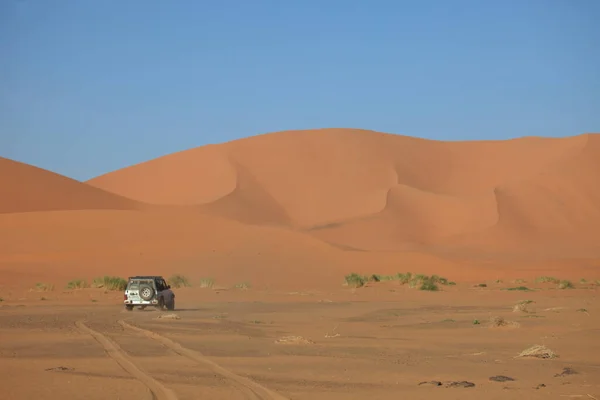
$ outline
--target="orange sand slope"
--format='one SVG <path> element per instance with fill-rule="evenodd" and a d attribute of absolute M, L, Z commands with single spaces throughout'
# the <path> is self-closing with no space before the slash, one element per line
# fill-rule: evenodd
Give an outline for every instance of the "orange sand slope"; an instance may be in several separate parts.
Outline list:
<path fill-rule="evenodd" d="M 140 201 L 157 204 L 197 205 L 199 210 L 251 224 L 266 224 L 304 230 L 327 242 L 363 250 L 392 251 L 435 245 L 457 248 L 473 246 L 515 250 L 532 245 L 547 247 L 552 242 L 561 242 L 560 250 L 589 248 L 600 235 L 600 152 L 600 134 L 588 134 L 566 138 L 525 138 L 501 141 L 444 142 L 353 129 L 324 129 L 272 133 L 221 144 L 201 147 L 173 154 L 106 174 L 88 181 L 90 185 Z"/>
<path fill-rule="evenodd" d="M 55 173 L 22 163 L 0 157 L 0 213 L 15 213 L 39 211 L 71 210 L 86 209 L 141 209 L 142 204 L 85 184 Z"/>
<path fill-rule="evenodd" d="M 444 274 L 455 279 L 501 278 L 518 270 L 522 276 L 552 271 L 555 276 L 588 268 L 598 270 L 600 255 L 600 134 L 587 134 L 563 139 L 525 138 L 503 141 L 441 142 L 361 130 L 327 129 L 273 133 L 179 152 L 107 174 L 83 183 L 15 161 L 0 159 L 0 268 L 2 279 L 23 282 L 33 279 L 69 279 L 107 274 L 159 273 L 166 275 L 177 272 L 229 281 L 247 280 L 259 284 L 314 286 L 320 283 L 339 284 L 342 275 L 350 271 L 388 273 L 407 271 Z"/>

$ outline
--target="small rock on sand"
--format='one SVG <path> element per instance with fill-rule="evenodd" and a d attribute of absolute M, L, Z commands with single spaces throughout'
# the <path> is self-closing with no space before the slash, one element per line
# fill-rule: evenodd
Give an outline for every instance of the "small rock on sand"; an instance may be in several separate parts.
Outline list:
<path fill-rule="evenodd" d="M 163 315 L 159 315 L 156 319 L 175 319 L 177 320 L 182 319 L 176 314 L 161 314 Z"/>
<path fill-rule="evenodd" d="M 280 338 L 275 341 L 276 344 L 315 344 L 312 340 L 304 338 L 300 336 L 286 336 Z"/>
<path fill-rule="evenodd" d="M 430 385 L 438 387 L 442 386 L 446 388 L 457 388 L 461 387 L 463 388 L 474 387 L 475 385 L 474 383 L 466 381 L 451 381 L 443 382 L 443 383 L 439 381 L 423 381 L 425 382 L 420 382 L 419 385 Z"/>
<path fill-rule="evenodd" d="M 507 376 L 499 375 L 497 376 L 493 376 L 488 379 L 491 381 L 500 382 L 515 381 L 515 379 Z"/>

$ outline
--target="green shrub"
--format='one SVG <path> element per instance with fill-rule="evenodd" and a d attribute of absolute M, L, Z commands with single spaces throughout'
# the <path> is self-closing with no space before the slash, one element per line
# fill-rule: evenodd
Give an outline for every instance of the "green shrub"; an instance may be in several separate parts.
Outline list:
<path fill-rule="evenodd" d="M 355 273 L 351 273 L 351 274 L 345 276 L 345 285 L 352 288 L 359 288 L 365 285 L 366 281 L 365 277 Z"/>
<path fill-rule="evenodd" d="M 408 273 L 399 273 L 397 274 L 397 278 L 401 284 L 405 284 L 409 283 L 412 278 L 412 273 L 410 272 L 406 272 Z"/>
<path fill-rule="evenodd" d="M 38 282 L 37 284 L 36 282 L 35 289 L 37 291 L 53 291 L 54 289 L 54 285 L 50 283 L 48 283 Z"/>
<path fill-rule="evenodd" d="M 429 278 L 425 278 L 422 282 L 419 288 L 419 290 L 430 291 L 438 291 L 439 289 L 434 279 Z"/>
<path fill-rule="evenodd" d="M 66 288 L 69 289 L 83 289 L 89 287 L 89 286 L 86 280 L 80 279 L 76 279 L 68 282 Z"/>
<path fill-rule="evenodd" d="M 200 288 L 212 288 L 214 285 L 214 279 L 212 278 L 202 278 L 200 281 Z"/>
<path fill-rule="evenodd" d="M 535 282 L 538 283 L 549 283 L 558 284 L 560 281 L 556 278 L 548 276 L 543 276 L 535 279 Z"/>
<path fill-rule="evenodd" d="M 573 289 L 574 287 L 573 283 L 567 280 L 563 280 L 558 284 L 558 288 L 561 289 Z"/>
<path fill-rule="evenodd" d="M 103 288 L 107 290 L 116 291 L 120 291 L 124 290 L 127 286 L 127 280 L 120 277 L 114 276 L 105 276 L 101 277 L 93 278 L 92 287 L 97 288 Z"/>
<path fill-rule="evenodd" d="M 524 286 L 519 286 L 517 287 L 507 288 L 504 290 L 513 291 L 528 291 L 532 290 Z"/>
<path fill-rule="evenodd" d="M 182 275 L 179 274 L 175 274 L 173 275 L 167 279 L 167 282 L 172 288 L 190 287 L 191 285 L 188 278 Z"/>

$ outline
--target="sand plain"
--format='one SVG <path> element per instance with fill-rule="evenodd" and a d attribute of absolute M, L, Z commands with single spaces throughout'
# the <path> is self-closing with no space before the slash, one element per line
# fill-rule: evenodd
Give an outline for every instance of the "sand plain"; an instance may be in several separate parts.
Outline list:
<path fill-rule="evenodd" d="M 420 291 L 392 282 L 378 282 L 359 289 L 344 288 L 298 292 L 246 289 L 184 288 L 177 291 L 177 310 L 173 313 L 150 309 L 127 312 L 120 306 L 121 293 L 92 289 L 14 294 L 0 305 L 0 372 L 5 383 L 3 398 L 12 399 L 114 399 L 394 399 L 400 396 L 417 399 L 600 398 L 600 368 L 598 364 L 600 319 L 599 287 L 589 284 L 577 284 L 575 289 L 560 290 L 551 284 L 524 283 L 533 290 L 528 292 L 502 290 L 516 284 L 488 282 L 488 288 L 459 284 L 437 292 Z M 557 355 L 549 359 L 518 357 L 520 352 L 535 345 L 545 345 Z M 528 299 L 524 310 L 513 311 L 516 304 Z M 515 379 L 506 381 L 489 380 L 497 376 Z M 446 387 L 447 382 L 459 382 L 457 387 Z M 178 319 L 158 318 L 174 314 Z"/>

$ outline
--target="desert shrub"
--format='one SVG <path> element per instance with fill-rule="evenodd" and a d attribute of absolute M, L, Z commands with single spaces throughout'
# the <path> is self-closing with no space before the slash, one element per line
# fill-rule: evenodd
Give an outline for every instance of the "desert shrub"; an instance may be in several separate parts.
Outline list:
<path fill-rule="evenodd" d="M 558 288 L 561 289 L 573 289 L 574 287 L 573 283 L 567 280 L 563 280 L 558 284 Z"/>
<path fill-rule="evenodd" d="M 416 288 L 420 290 L 425 290 L 434 291 L 439 289 L 437 284 L 446 285 L 455 285 L 455 283 L 450 281 L 446 278 L 435 275 L 428 276 L 423 274 L 414 274 L 410 272 L 405 273 L 398 273 L 394 275 L 382 275 L 378 274 L 368 275 L 361 275 L 354 273 L 345 276 L 344 286 L 356 288 L 364 286 L 368 282 L 374 282 L 397 281 L 402 285 L 407 284 L 412 288 Z"/>
<path fill-rule="evenodd" d="M 406 272 L 408 273 L 399 273 L 396 275 L 396 279 L 402 284 L 406 284 L 409 283 L 412 278 L 412 273 L 410 272 Z"/>
<path fill-rule="evenodd" d="M 513 291 L 528 291 L 532 290 L 527 287 L 523 286 L 520 286 L 516 287 L 507 288 L 504 290 Z"/>
<path fill-rule="evenodd" d="M 190 287 L 191 285 L 188 278 L 182 275 L 179 274 L 175 274 L 173 275 L 167 279 L 167 282 L 172 288 Z"/>
<path fill-rule="evenodd" d="M 513 308 L 513 312 L 518 312 L 529 313 L 530 311 L 528 307 L 530 303 L 531 304 L 535 302 L 531 300 L 522 300 L 515 304 Z"/>
<path fill-rule="evenodd" d="M 536 345 L 522 351 L 517 357 L 529 357 L 547 359 L 552 359 L 558 357 L 558 355 L 548 348 L 544 346 L 540 345 Z"/>
<path fill-rule="evenodd" d="M 364 286 L 367 280 L 365 277 L 355 273 L 351 273 L 351 274 L 345 276 L 345 285 L 352 288 L 358 288 Z"/>
<path fill-rule="evenodd" d="M 487 286 L 488 285 L 484 283 L 480 283 L 475 286 L 477 287 L 486 288 Z"/>
<path fill-rule="evenodd" d="M 86 280 L 80 279 L 76 279 L 68 282 L 66 286 L 67 289 L 83 289 L 89 287 L 89 286 Z"/>
<path fill-rule="evenodd" d="M 410 288 L 416 288 L 420 290 L 431 291 L 435 291 L 440 290 L 436 283 L 440 282 L 440 277 L 436 275 L 429 276 L 421 274 L 416 274 L 411 277 L 408 283 Z M 443 280 L 446 282 L 448 280 Z"/>
<path fill-rule="evenodd" d="M 535 279 L 535 282 L 538 283 L 552 283 L 556 284 L 560 281 L 556 278 L 548 276 L 543 276 Z"/>
<path fill-rule="evenodd" d="M 435 280 L 430 277 L 426 277 L 421 283 L 420 287 L 419 285 L 419 290 L 430 291 L 437 291 L 440 289 L 437 285 Z"/>
<path fill-rule="evenodd" d="M 499 316 L 495 316 L 490 318 L 490 327 L 496 328 L 499 327 L 519 327 L 520 325 L 518 322 L 506 320 L 504 317 Z"/>
<path fill-rule="evenodd" d="M 235 290 L 236 289 L 240 289 L 245 290 L 250 288 L 251 287 L 250 283 L 246 282 L 242 282 L 234 285 Z"/>
<path fill-rule="evenodd" d="M 35 284 L 35 290 L 38 291 L 53 291 L 54 289 L 54 285 L 50 283 L 39 282 Z"/>
<path fill-rule="evenodd" d="M 212 288 L 214 285 L 214 279 L 212 278 L 202 278 L 200 281 L 200 288 Z"/>
<path fill-rule="evenodd" d="M 450 283 L 447 278 L 443 277 L 438 277 L 438 282 L 442 285 L 449 285 Z"/>
<path fill-rule="evenodd" d="M 415 274 L 410 280 L 408 283 L 410 288 L 416 288 L 420 286 L 428 277 L 426 275 L 422 274 Z"/>
<path fill-rule="evenodd" d="M 119 291 L 124 290 L 127 286 L 127 281 L 121 277 L 113 276 L 105 276 L 101 277 L 94 278 L 92 282 L 92 287 L 97 288 L 103 288 L 107 290 Z"/>

